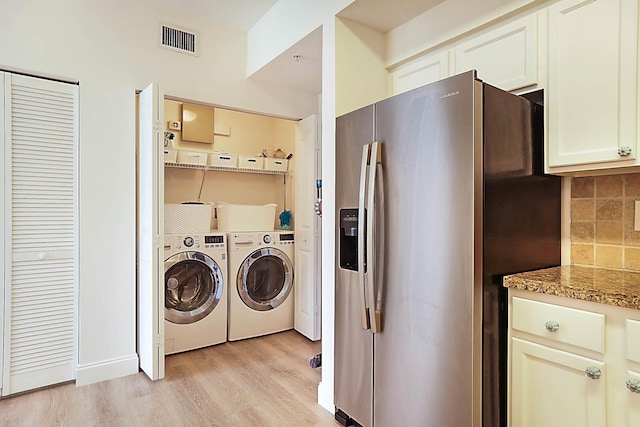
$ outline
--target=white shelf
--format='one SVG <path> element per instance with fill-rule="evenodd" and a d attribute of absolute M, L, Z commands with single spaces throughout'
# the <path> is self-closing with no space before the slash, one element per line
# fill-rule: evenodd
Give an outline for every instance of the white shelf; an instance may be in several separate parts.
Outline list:
<path fill-rule="evenodd" d="M 215 166 L 203 165 L 199 165 L 179 163 L 174 163 L 164 162 L 165 167 L 188 169 L 197 169 L 211 171 L 237 172 L 242 173 L 264 174 L 271 175 L 287 175 L 289 171 L 278 171 L 259 169 L 238 168 L 230 167 Z"/>

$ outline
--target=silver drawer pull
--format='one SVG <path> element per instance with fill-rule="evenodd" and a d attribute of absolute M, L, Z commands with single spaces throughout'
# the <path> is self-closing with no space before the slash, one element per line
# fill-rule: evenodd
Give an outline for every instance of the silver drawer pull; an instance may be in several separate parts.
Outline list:
<path fill-rule="evenodd" d="M 590 366 L 585 369 L 585 374 L 590 378 L 595 380 L 600 378 L 601 374 L 601 370 L 597 367 L 593 366 Z"/>
<path fill-rule="evenodd" d="M 551 320 L 552 321 L 547 321 L 545 324 L 545 328 L 550 332 L 556 332 L 559 328 L 559 323 Z"/>
<path fill-rule="evenodd" d="M 636 393 L 640 393 L 640 380 L 634 379 L 630 379 L 626 381 L 626 386 L 631 392 Z"/>

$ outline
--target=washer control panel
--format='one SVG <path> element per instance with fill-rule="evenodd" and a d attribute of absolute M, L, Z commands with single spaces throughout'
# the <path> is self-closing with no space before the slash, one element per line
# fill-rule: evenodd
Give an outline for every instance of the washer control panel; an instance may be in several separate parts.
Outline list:
<path fill-rule="evenodd" d="M 192 250 L 204 248 L 208 248 L 225 249 L 225 235 L 221 234 L 203 235 L 180 235 L 175 234 L 171 235 L 165 235 L 164 251 L 174 251 L 182 249 L 188 250 Z"/>

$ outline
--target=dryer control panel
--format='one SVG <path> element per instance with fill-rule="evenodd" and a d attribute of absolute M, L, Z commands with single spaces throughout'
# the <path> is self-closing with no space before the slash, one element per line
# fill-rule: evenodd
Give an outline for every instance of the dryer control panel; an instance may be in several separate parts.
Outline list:
<path fill-rule="evenodd" d="M 224 239 L 225 241 L 225 236 L 223 235 L 205 235 L 204 237 L 205 247 L 210 248 L 224 248 L 225 244 Z"/>
<path fill-rule="evenodd" d="M 262 235 L 262 243 L 269 246 L 292 245 L 294 244 L 294 233 L 276 233 L 272 234 L 266 234 Z"/>

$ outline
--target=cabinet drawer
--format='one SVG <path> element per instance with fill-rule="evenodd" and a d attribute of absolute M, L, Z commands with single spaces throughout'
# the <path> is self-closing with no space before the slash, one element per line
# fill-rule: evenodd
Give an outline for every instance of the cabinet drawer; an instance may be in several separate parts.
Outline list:
<path fill-rule="evenodd" d="M 521 331 L 556 341 L 603 353 L 604 345 L 605 315 L 544 303 L 513 297 L 512 329 Z M 553 331 L 555 325 L 558 329 Z"/>
<path fill-rule="evenodd" d="M 640 363 L 640 321 L 626 319 L 626 355 L 627 359 Z"/>

